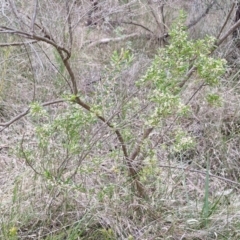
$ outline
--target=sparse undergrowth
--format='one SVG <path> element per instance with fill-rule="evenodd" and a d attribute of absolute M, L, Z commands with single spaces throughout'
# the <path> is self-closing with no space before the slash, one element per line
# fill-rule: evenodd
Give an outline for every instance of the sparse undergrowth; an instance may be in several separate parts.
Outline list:
<path fill-rule="evenodd" d="M 239 208 L 239 122 L 238 85 L 233 81 L 228 81 L 224 75 L 228 66 L 226 61 L 218 57 L 216 51 L 218 40 L 210 36 L 200 39 L 189 38 L 185 25 L 186 17 L 183 13 L 173 23 L 168 31 L 168 43 L 157 50 L 153 47 L 151 54 L 139 51 L 136 46 L 141 38 L 124 40 L 118 44 L 94 47 L 94 52 L 77 44 L 73 40 L 76 33 L 72 27 L 77 20 L 69 13 L 75 13 L 72 3 L 66 3 L 66 19 L 61 17 L 64 13 L 58 12 L 57 18 L 68 30 L 61 28 L 60 24 L 44 26 L 43 11 L 31 19 L 19 17 L 12 7 L 12 13 L 7 13 L 6 20 L 13 19 L 8 27 L 0 25 L 1 32 L 7 31 L 9 38 L 5 36 L 1 39 L 10 43 L 22 38 L 38 41 L 38 45 L 8 46 L 0 53 L 0 58 L 3 63 L 0 85 L 1 96 L 4 103 L 0 108 L 1 126 L 1 135 L 0 188 L 0 239 L 51 239 L 55 240 L 100 239 L 239 239 L 240 235 Z M 98 30 L 93 25 L 82 34 L 93 36 Z M 117 37 L 125 37 L 123 29 L 117 28 L 114 33 Z M 124 5 L 114 6 L 116 12 L 128 9 Z M 129 3 L 129 11 L 135 10 L 137 5 Z M 151 9 L 150 14 L 142 15 L 147 19 L 155 14 Z M 53 1 L 51 8 L 56 9 L 60 6 Z M 55 27 L 52 33 L 48 36 L 48 28 Z M 95 16 L 96 7 L 91 10 L 91 16 Z M 24 7 L 21 2 L 16 2 L 16 7 Z M 82 10 L 86 7 L 83 3 L 79 9 Z M 56 33 L 64 33 L 62 38 Z M 21 29 L 21 34 L 15 29 Z M 146 55 L 155 57 L 149 59 Z M 19 116 L 13 121 L 15 115 Z M 103 5 L 97 9 L 103 9 Z"/>

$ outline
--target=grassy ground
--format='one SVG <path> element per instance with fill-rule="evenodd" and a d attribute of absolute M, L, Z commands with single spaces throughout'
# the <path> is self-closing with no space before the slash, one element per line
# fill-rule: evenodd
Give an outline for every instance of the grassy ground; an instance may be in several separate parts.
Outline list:
<path fill-rule="evenodd" d="M 226 57 L 228 61 L 227 69 L 216 90 L 222 99 L 222 106 L 213 107 L 203 100 L 208 88 L 196 95 L 189 105 L 191 112 L 187 117 L 175 119 L 174 116 L 165 119 L 160 127 L 153 130 L 142 151 L 134 163 L 137 169 L 141 161 L 140 180 L 146 190 L 147 197 L 143 198 L 134 190 L 132 180 L 128 174 L 128 165 L 123 156 L 120 144 L 113 130 L 103 123 L 91 118 L 79 107 L 64 101 L 45 107 L 40 118 L 31 113 L 15 122 L 1 132 L 0 147 L 0 239 L 47 239 L 51 240 L 106 239 L 240 239 L 239 164 L 239 109 L 238 50 L 230 39 L 215 52 L 215 56 Z M 154 16 L 161 13 L 160 5 L 135 2 L 121 3 L 102 1 L 99 10 L 109 25 L 83 26 L 92 5 L 85 1 L 73 8 L 74 20 L 76 24 L 72 49 L 71 66 L 76 77 L 81 96 L 84 101 L 94 106 L 102 105 L 104 118 L 111 120 L 122 131 L 128 151 L 132 152 L 143 131 L 142 109 L 150 110 L 143 97 L 150 88 L 139 91 L 135 83 L 146 71 L 158 48 L 166 44 L 153 36 L 149 37 L 149 30 L 161 36 L 164 31 L 163 23 L 158 29 L 158 23 Z M 1 66 L 0 89 L 1 94 L 0 117 L 2 123 L 7 122 L 25 111 L 33 101 L 44 103 L 65 97 L 69 92 L 69 81 L 67 71 L 56 51 L 45 42 L 37 45 L 1 48 L 0 57 Z M 66 45 L 64 24 L 62 4 L 41 2 L 41 20 L 47 29 L 51 29 L 56 41 Z M 220 28 L 217 23 L 226 16 L 230 5 L 222 6 L 220 1 L 201 22 L 189 30 L 191 39 L 204 36 L 208 33 L 216 36 Z M 196 18 L 193 5 L 188 1 L 174 1 L 165 6 L 167 31 L 179 8 L 185 8 L 188 12 L 187 24 Z M 180 127 L 195 139 L 195 147 L 184 151 L 172 151 L 175 140 L 173 132 Z M 121 48 L 130 49 L 134 56 L 133 62 L 119 72 L 111 63 L 114 50 L 121 52 Z M 182 99 L 186 102 L 196 90 L 198 79 L 193 77 L 193 81 L 184 92 Z M 108 26 L 121 20 L 142 24 L 150 30 L 131 24 L 125 23 L 113 28 Z M 2 42 L 16 42 L 18 38 L 1 36 Z M 136 36 L 116 41 L 108 41 L 111 38 L 121 38 L 136 32 Z M 51 22 L 47 20 L 57 8 L 55 20 Z M 153 156 L 144 156 L 152 148 L 155 153 Z M 99 39 L 105 39 L 109 43 L 99 44 Z M 44 132 L 46 141 L 39 140 Z M 138 109 L 137 100 L 142 99 Z M 55 124 L 53 128 L 49 127 L 48 123 Z M 80 119 L 79 112 L 84 113 Z M 77 147 L 72 143 L 77 141 Z"/>

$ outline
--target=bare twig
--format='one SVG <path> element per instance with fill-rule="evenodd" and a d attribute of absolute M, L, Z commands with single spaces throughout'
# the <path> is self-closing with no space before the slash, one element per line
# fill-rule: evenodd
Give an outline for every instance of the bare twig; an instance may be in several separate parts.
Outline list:
<path fill-rule="evenodd" d="M 0 33 L 4 33 L 17 35 L 17 36 L 35 40 L 45 42 L 53 46 L 58 52 L 69 75 L 71 82 L 71 88 L 72 92 L 76 97 L 74 101 L 77 104 L 88 111 L 96 114 L 96 117 L 106 124 L 109 128 L 113 129 L 116 135 L 119 142 L 120 142 L 123 154 L 128 163 L 129 175 L 136 179 L 136 173 L 132 165 L 132 162 L 139 153 L 142 142 L 138 143 L 135 150 L 129 159 L 128 155 L 127 148 L 123 137 L 118 129 L 114 129 L 116 128 L 106 119 L 92 110 L 91 106 L 85 102 L 78 96 L 78 92 L 77 83 L 74 73 L 70 64 L 69 59 L 71 55 L 70 51 L 63 47 L 58 45 L 54 40 L 49 38 L 40 36 L 35 33 L 29 33 L 24 31 L 18 30 L 3 26 L 0 26 Z M 29 113 L 30 109 L 29 107 L 25 111 L 6 123 L 0 124 L 4 128 L 0 130 L 2 131 L 9 126 L 15 122 Z M 114 41 L 119 41 L 127 39 L 139 35 L 135 33 L 130 35 L 119 38 L 109 39 L 103 39 L 95 43 L 91 44 L 91 45 Z M 144 189 L 139 181 L 134 181 L 134 184 L 136 184 L 137 190 L 142 197 L 144 193 Z M 69 30 L 71 33 L 71 23 L 70 16 L 68 16 L 68 20 Z M 144 134 L 143 139 L 147 138 L 151 131 L 146 131 Z M 57 102 L 55 100 L 54 102 L 43 103 L 42 106 L 46 106 Z M 65 100 L 58 100 L 59 103 Z M 72 39 L 69 40 L 72 42 Z M 69 15 L 69 8 L 68 13 Z"/>
<path fill-rule="evenodd" d="M 6 47 L 15 46 L 19 46 L 31 44 L 37 43 L 36 39 L 35 41 L 34 39 L 33 41 L 21 42 L 6 43 L 0 43 L 0 47 Z"/>
<path fill-rule="evenodd" d="M 26 155 L 23 147 L 24 135 L 23 136 L 21 140 L 20 147 L 21 145 L 21 153 L 23 156 L 25 160 L 25 161 L 30 168 L 38 175 L 43 176 L 43 174 L 39 172 L 35 169 L 31 163 L 31 160 L 28 159 L 27 155 Z"/>
<path fill-rule="evenodd" d="M 23 117 L 29 113 L 30 109 L 29 107 L 28 109 L 23 112 L 15 117 L 9 121 L 5 123 L 0 123 L 0 126 L 5 127 L 1 129 L 0 132 L 4 130 L 4 129 L 8 127 L 15 122 Z"/>
<path fill-rule="evenodd" d="M 225 21 L 220 30 L 219 34 L 217 35 L 217 39 L 219 39 L 223 30 L 225 27 L 227 23 L 230 18 L 232 12 L 236 4 L 237 3 L 233 3 L 232 6 L 232 7 L 229 12 Z"/>
<path fill-rule="evenodd" d="M 149 128 L 145 130 L 141 139 L 142 140 L 139 140 L 136 144 L 135 148 L 134 149 L 130 155 L 129 157 L 130 161 L 133 161 L 138 155 L 140 153 L 141 147 L 145 139 L 148 138 L 149 134 L 153 131 L 153 128 Z M 133 173 L 136 174 L 135 169 Z"/>
<path fill-rule="evenodd" d="M 34 81 L 33 88 L 33 97 L 32 101 L 35 101 L 36 91 L 36 82 L 35 73 L 32 62 L 28 49 L 26 45 L 24 45 L 25 50 L 27 54 L 29 62 L 31 67 L 31 71 L 33 76 L 33 83 Z"/>
<path fill-rule="evenodd" d="M 220 46 L 236 29 L 240 27 L 240 20 L 238 20 L 223 36 L 223 37 L 218 40 L 215 45 L 216 45 L 216 47 Z"/>
<path fill-rule="evenodd" d="M 29 26 L 25 23 L 27 22 L 24 22 L 22 18 L 21 18 L 19 13 L 17 9 L 14 1 L 13 0 L 9 0 L 10 6 L 13 13 L 18 20 L 18 21 L 24 25 Z"/>
<path fill-rule="evenodd" d="M 28 108 L 23 112 L 18 115 L 9 121 L 4 123 L 0 123 L 0 126 L 4 127 L 0 130 L 0 132 L 1 132 L 12 124 L 28 114 L 30 110 L 30 107 Z M 43 107 L 59 103 L 64 102 L 66 101 L 62 99 L 58 99 L 60 100 L 55 100 L 43 103 L 44 104 L 41 104 Z"/>
<path fill-rule="evenodd" d="M 178 169 L 183 170 L 187 172 L 189 171 L 190 172 L 194 172 L 204 175 L 209 174 L 210 177 L 217 178 L 226 182 L 234 184 L 240 186 L 240 183 L 233 181 L 224 177 L 219 176 L 209 173 L 207 173 L 203 171 L 192 169 L 188 167 L 183 167 L 173 166 L 163 165 L 159 165 L 159 167 L 163 168 L 167 168 Z"/>
<path fill-rule="evenodd" d="M 73 92 L 72 89 L 71 83 L 69 81 L 64 75 L 65 74 L 61 73 L 57 67 L 49 57 L 47 53 L 45 51 L 40 44 L 37 45 L 40 47 L 44 54 L 46 58 L 47 58 L 49 62 L 54 68 L 58 73 L 66 82 L 69 87 L 69 88 L 71 91 L 72 92 Z"/>
<path fill-rule="evenodd" d="M 152 31 L 148 28 L 141 24 L 137 23 L 131 21 L 131 22 L 124 21 L 121 23 L 125 24 L 134 25 L 134 26 L 138 26 L 153 34 L 154 34 L 153 31 Z"/>
<path fill-rule="evenodd" d="M 71 55 L 71 52 L 73 40 L 72 26 L 71 15 L 71 11 L 74 5 L 74 3 L 73 3 L 70 11 L 69 6 L 69 0 L 66 0 L 67 17 L 68 28 L 69 36 L 70 44 L 69 49 L 70 49 L 69 51 Z"/>
<path fill-rule="evenodd" d="M 166 4 L 162 3 L 160 7 L 161 17 L 161 19 L 163 27 L 163 33 L 167 32 L 166 31 L 165 19 L 164 10 L 164 5 Z"/>
<path fill-rule="evenodd" d="M 62 51 L 66 53 L 66 58 L 69 58 L 70 54 L 68 50 L 65 48 L 57 44 L 52 40 L 35 34 L 30 34 L 26 32 L 10 28 L 4 26 L 0 26 L 0 34 L 2 33 L 6 33 L 16 35 L 29 39 L 33 39 L 38 41 L 42 41 L 47 43 L 53 46 L 57 49 Z"/>
<path fill-rule="evenodd" d="M 68 60 L 69 59 L 70 55 L 70 54 L 68 55 L 69 57 L 66 57 L 66 59 L 61 50 L 57 49 L 56 49 L 58 52 L 67 70 L 71 80 L 72 85 L 72 89 L 71 89 L 73 94 L 76 95 L 77 95 L 79 91 L 78 92 L 77 84 L 74 73 L 73 73 L 72 69 Z"/>
<path fill-rule="evenodd" d="M 194 26 L 204 17 L 208 14 L 210 10 L 217 1 L 218 0 L 213 0 L 202 14 L 197 17 L 197 19 L 191 22 L 189 22 L 191 23 L 187 25 L 187 28 L 190 28 Z"/>
<path fill-rule="evenodd" d="M 199 87 L 196 89 L 192 95 L 185 104 L 188 105 L 198 92 L 205 86 L 207 86 L 207 84 L 205 83 L 201 83 Z"/>
<path fill-rule="evenodd" d="M 104 44 L 112 42 L 117 42 L 126 40 L 130 38 L 132 38 L 140 35 L 138 34 L 140 33 L 133 33 L 125 36 L 114 38 L 104 38 L 94 42 L 90 43 L 87 47 L 88 48 L 93 47 L 97 45 Z"/>
<path fill-rule="evenodd" d="M 33 15 L 31 21 L 31 29 L 33 35 L 34 33 L 34 28 L 37 14 L 38 2 L 38 0 L 34 0 L 34 6 Z"/>
<path fill-rule="evenodd" d="M 139 180 L 138 172 L 137 172 L 132 164 L 134 160 L 139 154 L 141 150 L 142 145 L 145 139 L 147 139 L 149 135 L 153 130 L 153 128 L 149 128 L 145 130 L 142 137 L 136 144 L 132 152 L 127 160 L 128 167 L 130 176 L 135 182 L 138 193 L 140 193 L 140 196 L 145 197 L 147 197 L 145 188 L 144 187 Z M 137 164 L 142 164 L 140 163 L 139 163 Z"/>
<path fill-rule="evenodd" d="M 212 50 L 209 55 L 210 55 L 225 41 L 236 29 L 240 27 L 240 20 L 238 21 L 225 33 L 223 37 L 217 40 L 216 41 L 214 48 Z M 194 67 L 193 65 L 187 74 L 186 77 L 179 85 L 180 88 L 184 86 L 184 85 L 189 79 L 195 71 L 196 69 L 195 65 Z"/>
<path fill-rule="evenodd" d="M 149 7 L 151 11 L 151 13 L 153 16 L 159 28 L 160 30 L 161 28 L 161 23 L 160 23 L 158 18 L 155 12 L 155 8 L 151 6 L 152 2 L 151 0 L 148 2 Z"/>
<path fill-rule="evenodd" d="M 53 38 L 47 31 L 43 26 L 44 25 L 37 24 L 39 23 L 34 22 L 34 26 L 35 26 L 44 34 L 44 38 L 50 39 L 55 42 L 53 39 Z M 27 14 L 26 18 L 27 16 L 27 19 L 31 20 L 31 19 Z"/>

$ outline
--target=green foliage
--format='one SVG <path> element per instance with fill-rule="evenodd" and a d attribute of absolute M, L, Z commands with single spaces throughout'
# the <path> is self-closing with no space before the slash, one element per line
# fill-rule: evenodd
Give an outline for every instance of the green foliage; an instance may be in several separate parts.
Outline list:
<path fill-rule="evenodd" d="M 124 70 L 124 68 L 128 66 L 132 63 L 133 59 L 133 55 L 129 49 L 126 50 L 122 48 L 119 53 L 116 49 L 113 53 L 111 59 L 111 64 L 116 70 L 121 71 L 119 70 Z"/>
<path fill-rule="evenodd" d="M 81 161 L 80 155 L 85 151 L 88 152 L 91 147 L 89 142 L 92 136 L 89 133 L 94 123 L 96 123 L 97 119 L 98 108 L 96 106 L 93 112 L 82 111 L 76 104 L 69 103 L 69 105 L 65 111 L 61 111 L 54 117 L 47 113 L 38 102 L 33 102 L 30 109 L 31 116 L 40 121 L 35 121 L 36 125 L 35 132 L 36 130 L 37 144 L 37 152 L 35 147 L 30 145 L 24 148 L 24 152 L 21 154 L 32 167 L 38 166 L 38 171 L 48 180 L 53 181 L 56 183 L 64 183 L 68 184 L 68 180 L 61 177 L 67 164 L 71 162 L 76 162 Z M 35 162 L 38 158 L 40 162 Z M 90 171 L 88 167 L 87 171 Z"/>
<path fill-rule="evenodd" d="M 182 14 L 179 21 L 174 23 L 170 32 L 171 41 L 169 45 L 159 50 L 146 72 L 137 83 L 140 93 L 129 97 L 132 93 L 125 92 L 120 83 L 121 76 L 132 64 L 134 57 L 130 49 L 123 49 L 113 52 L 109 64 L 105 69 L 105 77 L 101 83 L 101 95 L 95 93 L 91 99 L 90 111 L 86 111 L 76 104 L 76 97 L 83 97 L 70 94 L 65 96 L 68 106 L 53 115 L 49 114 L 39 102 L 33 102 L 30 106 L 30 113 L 33 119 L 38 119 L 36 125 L 37 151 L 34 151 L 34 147 L 28 146 L 24 151 L 24 158 L 34 167 L 38 158 L 41 163 L 38 170 L 47 182 L 58 184 L 70 191 L 74 190 L 83 192 L 90 197 L 94 196 L 98 203 L 114 202 L 116 193 L 119 189 L 118 182 L 114 180 L 120 178 L 121 183 L 128 183 L 127 175 L 129 172 L 128 165 L 122 161 L 124 155 L 117 137 L 116 149 L 106 147 L 112 140 L 111 136 L 118 129 L 125 145 L 129 156 L 131 156 L 131 150 L 136 148 L 136 142 L 140 144 L 136 149 L 140 152 L 134 159 L 138 179 L 143 185 L 152 189 L 161 188 L 162 181 L 157 152 L 153 149 L 151 140 L 147 139 L 139 141 L 146 127 L 151 127 L 161 128 L 166 120 L 188 117 L 190 109 L 184 97 L 187 87 L 184 83 L 202 84 L 211 90 L 216 87 L 222 74 L 225 70 L 225 62 L 221 59 L 216 59 L 209 56 L 214 46 L 215 39 L 211 37 L 199 40 L 193 40 L 189 39 L 184 23 L 186 17 Z M 172 138 L 168 146 L 174 153 L 180 153 L 194 148 L 196 143 L 192 137 L 179 126 L 169 134 Z M 202 217 L 207 220 L 217 205 L 217 203 L 210 206 L 208 189 L 209 179 L 207 174 L 204 204 L 202 211 Z M 115 235 L 112 229 L 101 228 L 95 231 L 96 235 L 104 239 L 115 239 Z M 215 106 L 220 104 L 220 97 L 216 94 L 208 94 L 206 98 L 209 104 Z M 62 78 L 65 73 L 65 68 L 57 52 L 55 58 Z M 72 172 L 79 173 L 78 177 L 86 178 L 75 185 L 71 180 Z M 104 165 L 103 172 L 98 171 L 106 157 L 111 164 L 110 168 Z M 92 181 L 97 173 L 102 185 L 85 183 Z M 71 169 L 70 177 L 63 177 L 64 173 L 68 166 L 72 166 L 77 169 Z M 99 124 L 98 116 L 102 116 L 109 121 L 110 127 L 105 123 Z M 102 130 L 100 126 L 104 126 L 103 134 L 97 134 Z M 113 182 L 109 183 L 110 177 L 114 178 Z M 194 74 L 188 74 L 194 69 Z M 101 138 L 106 138 L 104 144 Z M 52 190 L 54 184 L 49 184 Z M 134 239 L 131 235 L 127 239 Z M 96 133 L 92 130 L 96 128 Z M 97 151 L 92 151 L 93 147 Z"/>
<path fill-rule="evenodd" d="M 61 75 L 63 75 L 65 71 L 65 67 L 63 62 L 57 50 L 55 49 L 53 49 L 53 53 L 55 58 L 56 64 L 57 62 L 58 69 Z"/>
<path fill-rule="evenodd" d="M 115 238 L 113 230 L 111 228 L 107 229 L 103 228 L 98 230 L 100 239 L 103 238 L 105 240 L 113 240 L 117 239 Z"/>
<path fill-rule="evenodd" d="M 141 131 L 147 126 L 156 127 L 161 126 L 162 122 L 169 117 L 183 117 L 188 116 L 190 110 L 187 104 L 185 104 L 183 98 L 185 87 L 181 87 L 181 83 L 186 80 L 191 69 L 195 69 L 195 72 L 190 80 L 204 83 L 212 87 L 218 84 L 219 79 L 224 70 L 225 62 L 221 59 L 216 59 L 209 56 L 214 46 L 215 39 L 207 36 L 205 39 L 197 40 L 193 40 L 189 39 L 184 25 L 185 17 L 182 12 L 179 20 L 173 24 L 172 28 L 169 33 L 171 38 L 170 44 L 164 48 L 160 49 L 144 75 L 136 84 L 140 89 L 144 89 L 146 85 L 151 87 L 144 93 L 148 93 L 145 100 L 151 106 L 147 111 L 139 114 L 139 121 L 143 123 Z M 107 80 L 103 89 L 106 100 L 104 101 L 96 96 L 91 105 L 91 112 L 86 112 L 74 105 L 75 100 L 77 96 L 71 95 L 65 97 L 71 102 L 70 107 L 53 119 L 51 119 L 39 103 L 35 102 L 31 104 L 31 108 L 30 112 L 33 117 L 44 117 L 44 123 L 37 126 L 36 129 L 39 150 L 38 155 L 45 159 L 46 163 L 52 162 L 57 158 L 62 158 L 64 154 L 72 157 L 77 156 L 82 152 L 90 150 L 89 141 L 91 134 L 91 128 L 97 123 L 97 116 L 108 116 L 109 112 L 122 101 L 121 112 L 118 119 L 115 118 L 111 123 L 114 128 L 121 129 L 121 133 L 125 142 L 130 143 L 127 148 L 131 149 L 137 139 L 136 133 L 134 129 L 134 122 L 127 124 L 132 113 L 141 109 L 141 101 L 143 96 L 135 96 L 124 102 L 126 95 L 119 86 L 119 78 L 124 70 L 125 70 L 132 64 L 134 57 L 130 49 L 123 49 L 114 51 L 111 57 L 109 67 L 106 68 L 106 74 Z M 172 135 L 174 139 L 171 149 L 175 152 L 182 152 L 195 147 L 195 141 L 186 132 L 179 127 Z M 141 146 L 145 153 L 144 167 L 141 170 L 141 177 L 142 181 L 147 182 L 149 176 L 158 174 L 157 170 L 157 162 L 155 154 L 148 150 L 147 142 Z M 112 186 L 109 185 L 104 187 L 98 194 L 99 199 L 103 199 L 107 196 L 111 198 L 112 192 Z M 94 167 L 99 164 L 100 158 L 96 158 L 96 162 L 91 166 L 82 166 L 80 170 L 84 173 L 89 173 L 94 172 Z M 207 101 L 212 105 L 217 105 L 220 101 L 217 94 L 207 95 Z M 43 174 L 48 179 L 52 179 L 52 171 L 50 165 L 44 163 Z M 56 52 L 55 56 L 60 68 L 60 73 L 64 75 L 64 65 Z M 31 150 L 27 149 L 29 159 L 35 159 L 31 156 Z M 98 141 L 94 144 L 101 149 L 101 145 Z"/>
<path fill-rule="evenodd" d="M 60 143 L 63 149 L 69 150 L 71 154 L 76 154 L 83 149 L 79 146 L 79 142 L 82 140 L 83 136 L 79 134 L 82 129 L 87 129 L 87 125 L 88 126 L 96 121 L 96 116 L 81 110 L 77 106 L 73 105 L 67 111 L 60 114 L 52 121 L 36 128 L 36 132 L 39 140 L 39 145 L 40 149 L 44 149 L 49 148 L 49 143 L 50 139 L 54 137 L 55 141 Z"/>
<path fill-rule="evenodd" d="M 226 60 L 211 57 L 210 55 L 214 47 L 215 39 L 212 37 L 208 36 L 203 39 L 195 40 L 189 39 L 186 29 L 184 25 L 186 17 L 182 12 L 178 21 L 173 24 L 169 33 L 170 37 L 170 44 L 163 48 L 159 49 L 158 53 L 142 78 L 137 83 L 138 88 L 151 87 L 147 92 L 147 98 L 152 107 L 147 116 L 145 116 L 145 125 L 153 127 L 157 127 L 161 126 L 165 119 L 173 117 L 187 117 L 190 112 L 190 109 L 188 105 L 183 102 L 187 100 L 183 98 L 188 83 L 192 84 L 192 82 L 201 84 L 204 86 L 208 85 L 210 89 L 217 86 L 220 78 L 225 71 Z M 180 128 L 173 133 L 173 144 L 171 148 L 174 152 L 178 153 L 194 148 L 195 142 L 193 138 L 186 133 L 183 129 Z M 206 98 L 209 104 L 213 106 L 219 106 L 221 102 L 218 94 L 208 94 Z M 145 168 L 144 176 L 147 177 Z"/>
<path fill-rule="evenodd" d="M 40 117 L 45 116 L 47 115 L 47 111 L 43 108 L 41 104 L 37 102 L 34 102 L 30 104 L 30 115 L 33 117 Z"/>
<path fill-rule="evenodd" d="M 212 106 L 216 106 L 217 107 L 222 105 L 222 103 L 221 99 L 219 95 L 215 93 L 216 94 L 212 93 L 214 94 L 208 94 L 206 98 L 207 102 Z"/>
<path fill-rule="evenodd" d="M 111 199 L 113 195 L 115 186 L 113 184 L 109 184 L 105 186 L 105 188 L 104 186 L 102 190 L 98 192 L 98 198 L 100 202 L 102 202 L 106 200 L 107 198 Z"/>
<path fill-rule="evenodd" d="M 204 200 L 201 213 L 202 220 L 201 224 L 202 226 L 200 227 L 205 227 L 209 224 L 210 220 L 210 217 L 216 212 L 218 208 L 221 203 L 220 201 L 222 198 L 223 194 L 222 194 L 215 199 L 211 201 L 210 200 L 209 185 L 210 187 L 209 174 L 209 157 L 207 153 L 207 160 L 206 158 L 207 166 L 206 172 L 205 185 Z"/>
<path fill-rule="evenodd" d="M 1 62 L 1 66 L 0 83 L 0 101 L 1 99 L 3 94 L 5 89 L 4 89 L 6 86 L 6 81 L 7 73 L 9 66 L 9 59 L 13 50 L 13 48 L 11 47 L 7 48 L 5 48 L 1 49 L 1 55 L 0 55 L 3 62 L 2 64 Z"/>
<path fill-rule="evenodd" d="M 140 173 L 140 178 L 143 183 L 147 183 L 152 180 L 154 181 L 157 176 L 159 175 L 160 171 L 159 167 L 158 166 L 158 160 L 156 155 L 154 154 L 153 153 L 151 157 L 151 155 L 149 156 L 144 160 L 142 169 Z"/>
<path fill-rule="evenodd" d="M 13 239 L 17 239 L 17 234 L 18 236 L 17 232 L 17 228 L 15 227 L 11 227 L 9 230 L 9 238 L 13 240 Z"/>
<path fill-rule="evenodd" d="M 65 71 L 65 66 L 61 58 L 61 57 L 56 49 L 52 49 L 53 53 L 55 59 L 56 65 L 58 72 L 58 73 L 55 78 L 54 81 L 54 85 L 55 83 L 56 89 L 57 89 L 61 88 L 66 82 L 65 77 L 66 69 Z"/>
<path fill-rule="evenodd" d="M 142 87 L 146 83 L 151 84 L 153 90 L 149 91 L 148 100 L 154 103 L 154 108 L 146 123 L 147 125 L 154 126 L 158 125 L 162 121 L 160 120 L 177 112 L 187 113 L 187 109 L 181 99 L 181 94 L 184 89 L 180 88 L 181 84 L 188 76 L 191 69 L 195 68 L 196 74 L 198 74 L 193 77 L 202 81 L 210 86 L 214 86 L 218 84 L 220 76 L 225 72 L 225 60 L 221 59 L 216 59 L 209 56 L 214 46 L 215 38 L 207 36 L 205 39 L 197 40 L 189 40 L 184 24 L 185 20 L 185 15 L 181 13 L 179 21 L 174 23 L 169 33 L 171 40 L 170 44 L 164 48 L 160 49 L 154 60 L 146 73 L 138 83 L 138 87 Z"/>
<path fill-rule="evenodd" d="M 192 137 L 188 136 L 186 132 L 181 129 L 179 129 L 179 130 L 175 132 L 175 140 L 174 144 L 173 149 L 175 152 L 180 152 L 185 151 L 189 149 L 192 149 L 195 145 L 195 143 Z"/>

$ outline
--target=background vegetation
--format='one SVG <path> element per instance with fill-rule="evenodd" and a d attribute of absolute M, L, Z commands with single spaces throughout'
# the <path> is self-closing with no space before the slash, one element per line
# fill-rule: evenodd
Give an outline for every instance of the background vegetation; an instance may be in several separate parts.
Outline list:
<path fill-rule="evenodd" d="M 27 1 L 2 0 L 0 18 L 0 60 L 1 64 L 0 79 L 0 186 L 0 239 L 110 239 L 240 239 L 239 167 L 240 163 L 239 152 L 239 117 L 240 113 L 239 96 L 239 47 L 238 34 L 240 11 L 238 1 L 202 0 L 115 1 L 105 0 L 56 0 Z"/>

